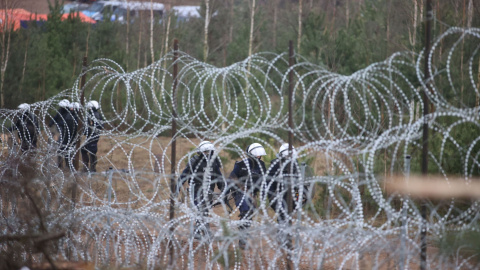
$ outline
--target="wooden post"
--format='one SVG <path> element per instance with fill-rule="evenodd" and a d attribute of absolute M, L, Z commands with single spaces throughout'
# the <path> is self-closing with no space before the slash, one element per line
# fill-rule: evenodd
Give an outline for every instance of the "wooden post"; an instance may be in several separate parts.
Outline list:
<path fill-rule="evenodd" d="M 177 128 L 176 124 L 177 112 L 177 98 L 176 93 L 178 82 L 177 78 L 178 72 L 178 66 L 177 62 L 178 58 L 178 40 L 174 38 L 174 50 L 173 77 L 174 79 L 172 89 L 172 137 L 171 160 L 171 177 L 170 188 L 171 192 L 170 201 L 170 220 L 174 220 L 174 211 L 175 205 L 174 196 L 175 192 L 176 180 L 175 174 L 176 156 L 176 136 Z M 170 243 L 169 252 L 170 253 L 169 264 L 170 267 L 173 267 L 174 259 L 174 247 L 171 241 Z M 172 234 L 173 234 L 173 227 L 169 227 Z"/>
<path fill-rule="evenodd" d="M 77 123 L 77 129 L 78 139 L 76 143 L 76 148 L 75 146 L 76 151 L 73 162 L 75 172 L 78 172 L 79 168 L 79 160 L 82 130 L 83 128 L 83 124 L 80 120 L 82 118 L 80 112 L 79 121 Z M 76 204 L 76 198 L 77 182 L 76 180 L 77 174 L 74 174 L 74 181 L 72 184 L 72 191 L 71 195 L 72 205 L 72 209 L 71 213 L 73 214 L 75 210 Z M 80 97 L 81 106 L 83 109 L 84 101 L 84 88 L 86 81 L 86 74 L 84 73 L 82 76 L 80 83 L 80 92 L 81 90 Z M 86 71 L 87 65 L 87 56 L 83 57 L 82 73 Z M 67 249 L 67 257 L 70 261 L 71 257 L 71 253 L 70 249 Z"/>
<path fill-rule="evenodd" d="M 292 181 L 292 176 L 294 163 L 293 156 L 293 85 L 293 72 L 292 68 L 294 64 L 294 55 L 293 42 L 291 39 L 289 42 L 289 66 L 290 70 L 288 76 L 289 81 L 289 85 L 288 102 L 289 100 L 288 109 L 289 114 L 288 118 L 289 130 L 289 135 L 288 140 L 289 146 L 288 150 L 290 163 L 287 169 L 288 173 L 287 184 L 287 207 L 288 215 L 290 218 L 293 211 L 293 206 Z M 292 261 L 292 257 L 287 257 L 287 269 L 293 269 Z M 293 248 L 291 237 L 288 237 L 287 242 L 287 247 L 289 251 L 292 251 L 292 246 Z M 289 219 L 288 225 L 291 226 L 291 222 Z"/>
<path fill-rule="evenodd" d="M 424 71 L 425 81 L 426 88 L 424 89 L 422 97 L 423 101 L 424 113 L 423 112 L 424 120 L 423 127 L 422 150 L 422 175 L 426 178 L 428 171 L 428 142 L 429 138 L 428 131 L 428 121 L 427 117 L 429 113 L 429 101 L 427 95 L 427 91 L 431 91 L 429 85 L 430 75 L 428 63 L 428 60 L 430 52 L 431 26 L 431 22 L 433 18 L 432 8 L 432 4 L 431 0 L 426 0 L 426 14 L 425 37 Z M 422 202 L 421 209 L 421 215 L 422 219 L 421 228 L 421 236 L 420 234 L 421 242 L 420 265 L 421 270 L 426 270 L 427 252 L 427 245 L 426 241 L 427 227 L 427 215 L 426 202 Z"/>
<path fill-rule="evenodd" d="M 81 139 L 83 126 L 83 122 L 80 119 L 83 119 L 81 110 L 79 113 L 79 121 L 78 121 L 77 125 L 77 129 L 78 139 L 76 143 L 76 147 L 75 149 L 77 150 L 74 157 L 73 164 L 76 171 L 80 170 L 79 169 L 79 151 L 81 143 Z M 80 100 L 81 108 L 85 107 L 84 106 L 84 88 L 86 81 L 86 73 L 84 73 L 81 78 L 80 87 Z M 82 71 L 83 72 L 85 72 L 87 67 L 87 56 L 84 56 L 83 60 Z"/>

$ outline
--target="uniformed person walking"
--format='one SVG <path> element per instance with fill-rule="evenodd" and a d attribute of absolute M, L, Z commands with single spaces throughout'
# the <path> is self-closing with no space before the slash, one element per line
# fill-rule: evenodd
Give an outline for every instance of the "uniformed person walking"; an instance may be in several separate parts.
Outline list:
<path fill-rule="evenodd" d="M 63 161 L 64 159 L 67 167 L 69 167 L 69 163 L 70 158 L 69 147 L 74 135 L 76 135 L 76 125 L 73 114 L 70 110 L 70 106 L 73 109 L 73 107 L 68 99 L 63 99 L 58 103 L 59 107 L 57 114 L 53 117 L 49 123 L 48 127 L 56 126 L 59 133 L 58 143 L 60 144 L 58 157 L 57 160 L 59 168 L 63 168 Z"/>
<path fill-rule="evenodd" d="M 239 216 L 240 220 L 245 221 L 239 226 L 239 230 L 242 231 L 250 227 L 254 209 L 254 199 L 260 190 L 261 178 L 265 175 L 266 171 L 265 163 L 260 159 L 267 154 L 262 144 L 254 143 L 247 147 L 246 152 L 247 158 L 235 163 L 234 167 L 229 177 L 233 183 L 232 188 L 233 195 L 235 199 L 235 203 L 240 212 Z M 245 238 L 241 236 L 239 243 L 239 247 L 243 250 L 246 246 L 246 242 Z"/>
<path fill-rule="evenodd" d="M 202 141 L 197 148 L 197 152 L 189 161 L 178 180 L 177 193 L 184 183 L 188 181 L 189 187 L 189 196 L 194 205 L 201 214 L 196 221 L 194 231 L 194 237 L 199 238 L 211 235 L 209 224 L 205 221 L 205 217 L 208 216 L 208 213 L 212 198 L 212 194 L 216 184 L 219 189 L 223 190 L 223 179 L 221 171 L 221 163 L 218 157 L 213 157 L 215 149 L 214 145 L 209 141 Z"/>
<path fill-rule="evenodd" d="M 19 111 L 16 116 L 16 120 L 13 126 L 8 129 L 11 132 L 17 131 L 18 136 L 20 140 L 21 151 L 24 152 L 38 148 L 37 147 L 37 136 L 39 125 L 38 120 L 34 113 L 30 109 L 30 104 L 24 103 L 18 106 Z"/>
<path fill-rule="evenodd" d="M 301 207 L 307 200 L 308 187 L 304 185 L 300 188 L 300 182 L 301 178 L 299 165 L 296 158 L 298 154 L 292 145 L 292 156 L 290 160 L 289 148 L 289 144 L 286 143 L 281 145 L 276 159 L 272 160 L 268 171 L 268 175 L 266 183 L 266 189 L 267 197 L 272 208 L 278 216 L 277 219 L 278 223 L 283 224 L 287 222 L 288 207 L 287 202 L 287 195 L 290 190 L 287 191 L 288 183 L 294 184 L 292 198 L 294 204 L 292 207 L 295 209 L 300 200 L 301 204 L 297 206 Z"/>
<path fill-rule="evenodd" d="M 86 107 L 87 111 L 87 125 L 84 130 L 85 140 L 83 147 L 81 149 L 82 161 L 84 165 L 84 171 L 96 172 L 97 156 L 98 146 L 98 142 L 100 138 L 100 133 L 103 128 L 103 119 L 99 111 L 99 104 L 96 100 L 92 100 L 87 103 Z"/>

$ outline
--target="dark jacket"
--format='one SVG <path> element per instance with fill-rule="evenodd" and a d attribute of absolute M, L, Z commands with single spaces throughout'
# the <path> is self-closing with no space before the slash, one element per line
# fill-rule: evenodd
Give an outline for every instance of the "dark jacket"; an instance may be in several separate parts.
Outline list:
<path fill-rule="evenodd" d="M 178 181 L 178 188 L 182 186 L 186 181 L 189 181 L 190 185 L 194 185 L 196 190 L 203 186 L 204 176 L 208 168 L 210 170 L 209 175 L 210 179 L 206 179 L 207 181 L 210 180 L 210 191 L 214 191 L 215 184 L 217 184 L 218 188 L 222 190 L 223 188 L 223 178 L 221 172 L 221 165 L 220 161 L 218 157 L 208 166 L 212 153 L 206 154 L 200 153 L 193 156 L 189 161 L 186 167 L 183 171 Z"/>
<path fill-rule="evenodd" d="M 72 144 L 77 134 L 78 124 L 78 118 L 76 113 L 65 108 L 60 108 L 57 113 L 49 123 L 49 127 L 56 125 L 60 134 L 60 142 L 65 145 L 68 144 Z"/>
<path fill-rule="evenodd" d="M 51 126 L 56 125 L 59 131 L 63 130 L 65 125 L 65 123 L 64 119 L 67 113 L 69 113 L 69 111 L 65 108 L 61 107 L 63 108 L 60 108 L 55 116 L 50 121 L 48 125 L 49 127 L 53 127 Z"/>
<path fill-rule="evenodd" d="M 98 110 L 94 109 L 91 109 L 87 117 L 87 126 L 84 131 L 84 134 L 86 137 L 87 144 L 93 143 L 97 143 L 99 139 L 100 135 L 100 130 L 103 130 L 103 122 L 102 124 L 103 119 Z"/>
<path fill-rule="evenodd" d="M 77 137 L 78 127 L 78 122 L 79 120 L 76 112 L 74 111 L 68 111 L 65 115 L 64 119 L 65 123 L 65 125 L 63 131 L 64 132 L 63 139 L 63 144 L 71 144 L 75 143 L 76 135 Z"/>
<path fill-rule="evenodd" d="M 287 178 L 292 177 L 296 179 L 293 181 L 295 194 L 293 199 L 295 200 L 299 198 L 300 186 L 299 182 L 301 179 L 299 163 L 295 160 L 292 166 L 290 161 L 282 158 L 278 158 L 271 161 L 271 164 L 268 173 L 268 177 L 267 181 L 266 190 L 267 194 L 270 199 L 278 194 L 282 194 L 286 199 L 286 185 L 290 179 Z M 303 195 L 302 197 L 305 201 L 307 195 L 308 189 L 308 185 L 303 185 Z"/>
<path fill-rule="evenodd" d="M 23 112 L 18 118 L 15 122 L 14 126 L 8 129 L 11 131 L 17 130 L 19 137 L 21 141 L 21 149 L 25 151 L 32 148 L 36 148 L 37 144 L 37 133 L 39 126 L 38 120 L 36 116 L 29 112 Z"/>
<path fill-rule="evenodd" d="M 253 192 L 256 193 L 259 191 L 260 183 L 262 177 L 266 172 L 266 168 L 265 164 L 262 160 L 250 157 L 243 160 L 235 163 L 234 168 L 230 174 L 229 178 L 235 181 L 234 183 L 237 190 L 251 190 L 253 187 Z"/>

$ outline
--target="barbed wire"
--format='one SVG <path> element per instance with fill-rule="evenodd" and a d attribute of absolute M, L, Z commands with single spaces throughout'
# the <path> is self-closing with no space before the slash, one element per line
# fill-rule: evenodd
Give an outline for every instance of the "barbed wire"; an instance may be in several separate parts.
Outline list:
<path fill-rule="evenodd" d="M 423 53 L 395 53 L 383 62 L 375 63 L 350 75 L 341 75 L 307 61 L 298 54 L 295 66 L 289 67 L 287 54 L 260 53 L 227 67 L 220 68 L 201 62 L 180 51 L 176 63 L 172 52 L 148 67 L 127 73 L 119 64 L 106 58 L 93 61 L 72 87 L 47 100 L 30 104 L 29 112 L 38 118 L 36 147 L 32 145 L 31 134 L 20 131 L 17 124 L 25 110 L 0 110 L 1 146 L 1 235 L 21 234 L 29 231 L 22 208 L 25 198 L 12 193 L 13 187 L 34 185 L 39 199 L 35 201 L 48 232 L 60 227 L 68 233 L 59 242 L 55 258 L 90 261 L 98 265 L 134 266 L 142 265 L 151 269 L 165 267 L 194 269 L 201 268 L 268 269 L 285 268 L 290 260 L 294 268 L 387 268 L 394 265 L 407 269 L 419 264 L 421 219 L 418 200 L 405 195 L 387 192 L 384 183 L 393 175 L 404 175 L 408 182 L 410 156 L 413 171 L 418 170 L 423 124 L 427 121 L 431 133 L 429 157 L 433 173 L 442 175 L 446 182 L 452 174 L 461 174 L 467 185 L 479 172 L 479 119 L 478 58 L 480 29 L 450 28 L 436 40 L 427 59 L 432 77 L 427 95 L 435 110 L 424 118 L 421 93 L 427 89 L 421 69 Z M 58 120 L 49 125 L 60 110 L 57 104 L 63 99 L 84 104 L 91 100 L 98 100 L 102 126 L 96 172 L 82 162 L 75 168 L 75 155 L 80 161 L 81 151 L 91 142 L 83 136 L 84 129 L 67 135 Z M 234 160 L 246 159 L 245 147 L 256 141 L 266 149 L 267 171 L 253 188 L 260 190 L 250 219 L 238 219 L 239 209 L 228 191 L 235 187 L 229 176 Z M 453 198 L 448 201 L 428 201 L 427 231 L 431 245 L 449 231 L 478 232 L 479 199 L 468 200 Z M 207 187 L 216 183 L 206 173 L 201 190 L 208 214 L 196 204 L 193 188 L 182 187 L 178 195 L 170 193 L 170 180 L 178 178 L 185 165 L 197 152 L 199 141 L 209 140 L 216 146 L 209 167 L 218 156 L 223 169 L 217 181 L 227 186 L 210 194 Z M 286 142 L 288 132 L 294 133 L 299 171 L 294 177 L 270 177 L 270 161 L 276 157 L 279 146 Z M 448 269 L 455 268 L 475 269 L 478 265 L 478 254 L 441 255 L 427 257 L 430 268 Z M 305 205 L 297 204 L 289 215 L 286 208 L 272 209 L 272 203 L 284 200 L 286 188 L 271 198 L 265 193 L 272 181 L 291 185 L 290 189 L 306 199 Z M 294 72 L 294 128 L 288 127 L 288 73 Z M 89 127 L 92 116 L 86 108 L 79 108 L 76 120 L 79 127 Z M 175 175 L 170 171 L 173 137 L 179 144 Z M 169 219 L 170 198 L 175 200 L 175 218 Z M 178 87 L 174 88 L 173 64 L 178 65 Z M 178 130 L 174 135 L 171 128 L 174 109 Z M 65 167 L 59 167 L 58 156 L 67 160 Z M 245 241 L 248 247 L 243 250 L 238 241 Z M 81 86 L 81 76 L 87 76 L 86 84 Z M 172 94 L 175 89 L 178 101 L 175 105 Z M 0 243 L 0 249 L 7 250 L 8 244 Z M 452 46 L 445 54 L 445 43 Z M 461 63 L 455 55 L 464 56 Z M 42 260 L 42 254 L 32 260 Z M 30 179 L 26 184 L 19 179 Z"/>

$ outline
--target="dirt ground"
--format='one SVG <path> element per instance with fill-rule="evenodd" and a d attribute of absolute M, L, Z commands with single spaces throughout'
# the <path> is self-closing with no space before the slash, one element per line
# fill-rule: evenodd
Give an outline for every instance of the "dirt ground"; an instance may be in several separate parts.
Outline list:
<path fill-rule="evenodd" d="M 98 171 L 105 171 L 110 166 L 120 169 L 125 169 L 130 166 L 140 171 L 145 170 L 151 170 L 151 160 L 157 158 L 163 152 L 170 154 L 169 137 L 157 137 L 153 138 L 140 136 L 136 137 L 114 136 L 110 137 L 102 136 L 99 145 L 99 159 Z M 133 201 L 132 192 L 141 193 L 146 198 L 150 198 L 154 201 L 165 200 L 168 192 L 156 192 L 156 190 L 168 191 L 167 182 L 162 181 L 160 186 L 153 185 L 152 174 L 138 174 L 137 181 L 138 185 L 132 185 L 120 177 L 112 178 L 113 194 L 114 201 L 121 203 Z M 354 258 L 347 261 L 344 269 L 373 269 L 376 262 L 383 262 L 377 269 L 394 269 L 398 260 L 395 256 L 398 246 L 392 238 L 391 249 L 387 249 L 379 254 L 366 252 L 361 254 L 359 261 L 360 266 L 356 266 Z M 89 200 L 87 196 L 78 196 L 79 205 L 88 206 L 103 205 L 102 199 L 107 192 L 106 176 L 98 175 L 90 178 L 85 175 L 77 180 L 82 190 L 92 189 L 100 200 Z M 251 251 L 244 251 L 240 257 L 242 270 L 250 268 L 257 269 L 271 265 L 274 252 L 267 252 L 260 255 L 256 254 L 259 249 L 255 249 Z M 177 142 L 177 161 L 191 150 L 199 143 L 199 139 L 192 140 L 180 137 Z M 94 263 L 66 262 L 58 262 L 58 269 L 96 269 Z M 238 211 L 230 215 L 221 207 L 216 207 L 211 210 L 217 215 L 227 217 L 231 219 L 238 219 Z M 332 258 L 324 264 L 322 269 L 337 269 L 343 259 L 339 258 Z M 195 263 L 198 269 L 204 269 L 206 259 L 203 252 L 196 252 Z M 429 257 L 438 256 L 438 249 L 429 245 Z M 305 258 L 298 269 L 310 269 L 309 259 Z M 229 172 L 233 166 L 233 159 L 225 164 L 225 172 Z M 48 263 L 43 263 L 35 269 L 49 269 Z M 185 265 L 184 256 L 178 260 L 179 265 Z M 414 269 L 418 268 L 415 262 L 411 262 L 409 268 Z M 282 269 L 281 260 L 278 260 L 278 269 Z M 169 172 L 169 163 L 166 159 L 165 166 Z M 143 205 L 131 204 L 135 209 Z M 212 225 L 210 229 L 215 230 L 219 228 Z M 141 269 L 145 267 L 133 268 L 122 268 L 125 269 Z M 228 254 L 232 254 L 234 249 L 230 248 Z M 273 216 L 273 211 L 269 211 L 268 215 Z M 325 163 L 324 159 L 319 159 L 321 163 Z M 254 266 L 248 264 L 253 260 Z M 268 246 L 265 242 L 262 246 Z"/>

